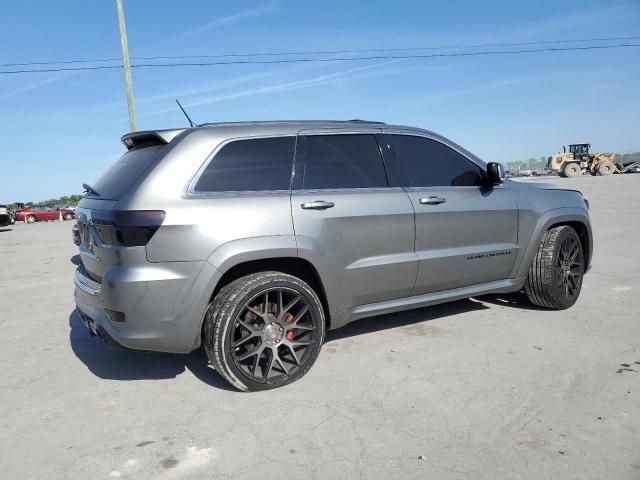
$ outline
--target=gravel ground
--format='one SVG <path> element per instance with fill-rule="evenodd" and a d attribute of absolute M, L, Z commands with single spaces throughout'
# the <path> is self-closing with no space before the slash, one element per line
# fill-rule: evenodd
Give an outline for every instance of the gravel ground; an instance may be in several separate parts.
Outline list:
<path fill-rule="evenodd" d="M 248 394 L 232 391 L 207 365 L 202 351 L 187 356 L 137 353 L 109 349 L 90 336 L 74 312 L 72 276 L 78 257 L 70 236 L 72 222 L 51 222 L 0 229 L 0 399 L 0 477 L 9 479 L 190 478 L 289 478 L 552 479 L 639 479 L 640 475 L 640 263 L 636 253 L 640 233 L 640 175 L 603 177 L 529 179 L 580 189 L 590 201 L 595 238 L 595 257 L 578 303 L 568 311 L 552 312 L 532 308 L 521 295 L 489 296 L 361 321 L 330 334 L 317 363 L 303 380 L 277 391 Z"/>

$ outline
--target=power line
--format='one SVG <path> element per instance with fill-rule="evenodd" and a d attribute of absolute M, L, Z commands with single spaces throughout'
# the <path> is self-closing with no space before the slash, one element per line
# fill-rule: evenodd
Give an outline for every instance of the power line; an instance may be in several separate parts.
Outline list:
<path fill-rule="evenodd" d="M 582 47 L 553 47 L 523 50 L 503 50 L 431 54 L 397 55 L 379 55 L 331 58 L 306 58 L 263 60 L 238 60 L 218 62 L 192 62 L 137 64 L 131 64 L 131 68 L 165 68 L 191 66 L 214 66 L 237 65 L 270 64 L 311 63 L 343 62 L 356 61 L 394 59 L 422 59 L 448 57 L 465 57 L 495 55 L 511 55 L 547 52 L 580 51 L 635 47 L 640 47 L 640 44 L 616 44 L 614 45 L 586 46 Z M 31 73 L 45 73 L 71 71 L 87 71 L 117 69 L 123 68 L 122 65 L 102 65 L 100 66 L 66 67 L 41 69 L 11 70 L 0 71 L 0 75 Z"/>
<path fill-rule="evenodd" d="M 429 50 L 440 50 L 464 48 L 476 48 L 522 46 L 593 42 L 631 40 L 640 39 L 640 36 L 621 36 L 619 37 L 604 37 L 569 40 L 555 40 L 509 43 L 493 43 L 458 45 L 448 45 L 417 47 L 410 47 L 375 49 L 316 50 L 312 51 L 263 52 L 259 53 L 235 53 L 207 55 L 187 55 L 165 56 L 131 57 L 132 60 L 156 60 L 210 58 L 232 58 L 299 55 L 305 56 L 310 55 L 324 55 L 370 53 L 399 52 Z M 46 65 L 80 64 L 85 63 L 99 63 L 121 61 L 121 58 L 115 57 L 113 58 L 85 59 L 15 63 L 0 64 L 0 67 Z"/>

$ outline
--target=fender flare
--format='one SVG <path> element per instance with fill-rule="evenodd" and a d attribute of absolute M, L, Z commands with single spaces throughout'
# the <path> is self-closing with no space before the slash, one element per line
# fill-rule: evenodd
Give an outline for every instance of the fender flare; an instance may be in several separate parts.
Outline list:
<path fill-rule="evenodd" d="M 588 239 L 588 248 L 587 257 L 590 263 L 592 257 L 593 245 L 592 231 L 589 216 L 585 210 L 575 207 L 563 207 L 546 211 L 539 219 L 534 229 L 526 249 L 519 262 L 514 265 L 514 273 L 513 278 L 526 278 L 529 270 L 544 234 L 548 229 L 554 225 L 575 222 L 583 224 L 586 230 Z M 588 270 L 589 265 L 585 265 L 585 271 Z"/>
<path fill-rule="evenodd" d="M 297 249 L 295 237 L 292 235 L 276 235 L 272 236 L 267 236 L 253 237 L 235 240 L 225 243 L 216 248 L 208 257 L 207 261 L 223 274 L 235 266 L 250 261 L 282 257 L 297 257 Z"/>
<path fill-rule="evenodd" d="M 264 236 L 235 240 L 224 244 L 215 249 L 208 257 L 207 262 L 220 272 L 221 276 L 232 268 L 243 263 L 258 260 L 264 260 L 278 258 L 298 258 L 307 262 L 315 269 L 323 291 L 329 310 L 328 315 L 333 315 L 341 313 L 343 304 L 343 296 L 341 292 L 341 284 L 336 274 L 326 266 L 326 260 L 322 261 L 322 256 L 327 254 L 314 240 L 308 237 L 291 235 L 280 235 L 278 236 Z M 212 294 L 217 286 L 212 285 Z"/>

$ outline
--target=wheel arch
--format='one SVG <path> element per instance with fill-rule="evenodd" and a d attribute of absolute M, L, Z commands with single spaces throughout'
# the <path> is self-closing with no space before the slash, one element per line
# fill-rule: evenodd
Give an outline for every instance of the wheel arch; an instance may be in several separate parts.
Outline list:
<path fill-rule="evenodd" d="M 583 251 L 586 269 L 590 264 L 592 252 L 591 249 L 592 238 L 591 240 L 591 231 L 584 222 L 575 220 L 576 221 L 562 221 L 551 225 L 544 231 L 561 226 L 569 226 L 573 228 L 579 236 Z"/>
<path fill-rule="evenodd" d="M 331 323 L 331 317 L 328 300 L 324 284 L 320 275 L 314 265 L 307 260 L 294 255 L 278 256 L 271 256 L 267 256 L 226 263 L 226 269 L 221 270 L 222 275 L 211 292 L 210 301 L 212 301 L 221 289 L 233 281 L 244 276 L 263 271 L 276 271 L 291 275 L 299 278 L 311 286 L 318 296 L 324 309 L 326 326 L 329 330 Z"/>
<path fill-rule="evenodd" d="M 593 239 L 591 227 L 589 219 L 585 211 L 577 208 L 569 207 L 550 210 L 544 213 L 538 221 L 521 261 L 516 267 L 514 278 L 526 278 L 530 267 L 533 262 L 540 243 L 546 231 L 557 226 L 568 225 L 575 229 L 581 241 L 585 258 L 585 271 L 588 270 L 592 258 L 593 246 Z"/>

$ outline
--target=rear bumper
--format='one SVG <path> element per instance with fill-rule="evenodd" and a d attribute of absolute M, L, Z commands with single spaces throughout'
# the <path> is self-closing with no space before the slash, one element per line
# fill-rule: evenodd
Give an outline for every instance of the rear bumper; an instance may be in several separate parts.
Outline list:
<path fill-rule="evenodd" d="M 78 312 L 82 321 L 89 331 L 91 336 L 96 336 L 102 340 L 107 344 L 117 348 L 127 349 L 125 347 L 112 338 L 106 330 L 99 324 L 94 320 L 85 314 L 78 310 Z"/>
<path fill-rule="evenodd" d="M 130 349 L 177 353 L 187 353 L 199 347 L 202 322 L 211 293 L 221 274 L 207 262 L 174 262 L 132 267 L 113 266 L 106 272 L 101 283 L 96 282 L 83 273 L 82 265 L 76 270 L 74 279 L 76 308 L 92 334 L 96 335 L 110 343 Z M 124 321 L 113 321 L 123 319 L 112 312 L 124 313 Z"/>
<path fill-rule="evenodd" d="M 11 217 L 7 214 L 0 214 L 0 227 L 2 227 L 7 226 L 11 224 Z"/>

